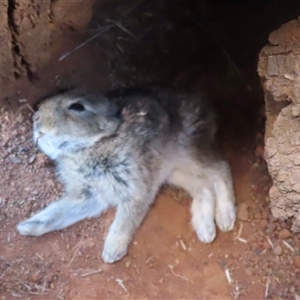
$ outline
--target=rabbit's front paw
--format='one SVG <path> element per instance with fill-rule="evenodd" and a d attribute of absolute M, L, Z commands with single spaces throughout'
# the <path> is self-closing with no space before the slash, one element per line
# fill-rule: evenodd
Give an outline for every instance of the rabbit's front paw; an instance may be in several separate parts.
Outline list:
<path fill-rule="evenodd" d="M 34 220 L 31 218 L 30 218 L 18 224 L 17 227 L 18 232 L 22 235 L 40 236 L 42 235 L 48 231 L 45 226 L 46 224 L 42 221 L 44 220 Z"/>
<path fill-rule="evenodd" d="M 226 232 L 232 230 L 234 226 L 236 218 L 236 211 L 235 206 L 232 202 L 229 202 L 225 203 L 219 204 L 216 210 L 216 222 L 221 231 Z"/>
<path fill-rule="evenodd" d="M 104 244 L 104 248 L 102 254 L 102 258 L 105 263 L 113 263 L 119 260 L 124 256 L 126 255 L 128 247 L 128 245 L 131 239 L 127 235 L 121 234 L 108 234 Z"/>

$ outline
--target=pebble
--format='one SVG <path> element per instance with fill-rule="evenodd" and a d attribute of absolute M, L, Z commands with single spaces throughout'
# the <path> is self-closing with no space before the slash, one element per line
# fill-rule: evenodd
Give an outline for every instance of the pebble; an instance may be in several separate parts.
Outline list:
<path fill-rule="evenodd" d="M 265 230 L 267 228 L 268 224 L 267 220 L 264 219 L 260 221 L 260 227 L 263 229 L 261 230 Z"/>
<path fill-rule="evenodd" d="M 267 225 L 267 229 L 266 232 L 269 233 L 273 232 L 275 230 L 276 226 L 276 224 L 274 223 L 270 223 Z"/>
<path fill-rule="evenodd" d="M 294 286 L 290 286 L 289 291 L 289 292 L 293 294 L 295 291 L 295 287 Z"/>
<path fill-rule="evenodd" d="M 253 274 L 253 272 L 251 268 L 247 268 L 245 271 L 245 274 L 248 276 L 252 276 Z"/>
<path fill-rule="evenodd" d="M 261 213 L 259 213 L 261 212 L 257 213 L 254 215 L 254 219 L 261 219 Z"/>
<path fill-rule="evenodd" d="M 282 253 L 283 252 L 281 246 L 279 245 L 275 246 L 273 249 L 273 253 L 278 256 L 280 256 Z"/>
<path fill-rule="evenodd" d="M 294 264 L 296 268 L 300 268 L 300 255 L 296 255 L 298 256 L 294 256 L 293 259 Z"/>
<path fill-rule="evenodd" d="M 39 278 L 39 277 L 37 273 L 34 273 L 34 275 L 33 273 L 31 277 L 33 282 L 37 282 Z"/>
<path fill-rule="evenodd" d="M 15 164 L 21 164 L 22 162 L 22 160 L 18 157 L 14 156 L 10 156 L 9 159 L 9 161 Z"/>
<path fill-rule="evenodd" d="M 242 203 L 238 206 L 238 211 L 237 218 L 242 221 L 247 221 L 249 217 L 248 208 L 248 207 L 247 203 L 244 202 Z"/>
<path fill-rule="evenodd" d="M 278 236 L 279 238 L 284 240 L 290 237 L 291 236 L 291 232 L 287 229 L 285 228 L 281 230 L 280 230 L 278 234 Z"/>

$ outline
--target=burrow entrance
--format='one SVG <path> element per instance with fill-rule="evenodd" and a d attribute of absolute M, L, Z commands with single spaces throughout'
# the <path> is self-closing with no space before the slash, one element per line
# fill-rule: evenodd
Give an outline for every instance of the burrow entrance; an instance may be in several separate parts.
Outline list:
<path fill-rule="evenodd" d="M 276 215 L 287 220 L 277 219 L 270 212 L 269 190 L 273 183 L 286 182 L 286 178 L 278 177 L 278 164 L 271 170 L 272 179 L 265 161 L 264 142 L 266 112 L 264 97 L 269 97 L 272 109 L 266 111 L 270 130 L 281 109 L 293 101 L 296 107 L 287 107 L 293 119 L 284 123 L 284 113 L 278 128 L 285 124 L 295 130 L 289 134 L 294 136 L 297 131 L 297 100 L 285 90 L 276 98 L 276 91 L 265 84 L 263 89 L 257 70 L 260 50 L 268 43 L 268 34 L 287 22 L 298 18 L 300 7 L 298 1 L 144 1 L 95 2 L 37 1 L 24 2 L 16 0 L 1 4 L 6 42 L 0 48 L 2 55 L 1 84 L 3 91 L 1 114 L 1 148 L 0 235 L 0 294 L 8 299 L 19 297 L 31 299 L 169 298 L 246 299 L 298 299 L 300 292 L 300 272 L 299 235 L 290 229 L 298 229 L 293 213 Z M 184 193 L 164 188 L 138 233 L 127 257 L 116 265 L 104 265 L 100 258 L 104 235 L 112 219 L 113 210 L 100 219 L 84 221 L 61 232 L 52 233 L 40 238 L 23 238 L 16 233 L 15 226 L 18 222 L 57 198 L 62 188 L 55 178 L 53 165 L 40 153 L 35 150 L 31 140 L 31 114 L 41 97 L 60 88 L 73 85 L 103 91 L 119 87 L 136 86 L 151 82 L 158 82 L 189 90 L 202 90 L 211 99 L 219 116 L 219 142 L 232 167 L 238 203 L 238 220 L 233 232 L 225 234 L 219 232 L 217 240 L 211 245 L 201 245 L 189 225 L 189 200 Z M 263 83 L 287 74 L 297 80 L 297 71 L 271 68 L 270 58 L 278 54 L 265 48 L 260 58 L 260 73 Z M 274 194 L 280 200 L 281 212 L 291 208 L 293 201 L 297 211 L 299 203 L 296 196 L 285 197 L 297 188 L 286 187 L 286 194 Z M 298 33 L 298 22 L 288 26 L 289 39 L 286 32 L 271 43 L 285 47 Z M 297 49 L 286 51 L 281 50 L 281 60 L 277 60 L 277 66 L 292 66 L 296 60 L 282 58 L 291 54 L 297 57 Z M 273 153 L 267 152 L 268 162 L 272 162 Z M 276 138 L 270 149 L 278 147 Z M 298 165 L 293 155 L 292 166 Z M 286 81 L 281 81 L 283 87 L 287 86 Z M 285 101 L 274 105 L 278 99 Z M 297 184 L 297 173 L 294 177 Z"/>

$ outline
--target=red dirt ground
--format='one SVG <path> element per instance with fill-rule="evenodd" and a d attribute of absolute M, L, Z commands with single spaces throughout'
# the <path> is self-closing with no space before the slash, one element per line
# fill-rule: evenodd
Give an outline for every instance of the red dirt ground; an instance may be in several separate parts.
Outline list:
<path fill-rule="evenodd" d="M 113 210 L 98 219 L 86 220 L 59 232 L 54 232 L 38 238 L 20 236 L 15 229 L 16 224 L 58 197 L 62 187 L 55 180 L 53 164 L 35 149 L 31 139 L 31 104 L 44 94 L 55 89 L 63 80 L 88 87 L 98 86 L 103 90 L 111 87 L 108 78 L 109 69 L 100 55 L 97 44 L 89 45 L 60 63 L 57 58 L 78 44 L 83 39 L 71 33 L 62 40 L 54 41 L 52 60 L 49 67 L 39 74 L 39 79 L 34 84 L 21 79 L 18 83 L 18 93 L 1 107 L 0 122 L 1 131 L 0 172 L 0 299 L 115 299 L 296 299 L 300 299 L 300 252 L 299 235 L 289 232 L 289 223 L 276 220 L 272 217 L 268 208 L 268 190 L 271 184 L 263 158 L 262 130 L 247 130 L 257 121 L 247 117 L 236 107 L 227 107 L 223 122 L 227 124 L 220 133 L 220 142 L 232 168 L 238 205 L 238 218 L 234 230 L 228 233 L 219 232 L 215 241 L 209 245 L 200 244 L 191 228 L 189 211 L 190 199 L 181 191 L 163 188 L 130 247 L 128 255 L 119 262 L 111 265 L 103 263 L 100 257 L 104 237 L 113 217 Z"/>

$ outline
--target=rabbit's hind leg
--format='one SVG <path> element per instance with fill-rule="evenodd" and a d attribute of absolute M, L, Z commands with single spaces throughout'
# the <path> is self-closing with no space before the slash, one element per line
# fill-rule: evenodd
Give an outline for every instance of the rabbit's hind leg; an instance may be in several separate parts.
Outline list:
<path fill-rule="evenodd" d="M 191 207 L 192 220 L 192 224 L 198 236 L 199 240 L 204 243 L 208 243 L 212 242 L 215 238 L 216 234 L 216 229 L 214 221 L 215 211 L 215 204 L 216 200 L 213 185 L 204 177 L 200 177 L 188 171 L 190 170 L 175 169 L 172 174 L 168 180 L 168 183 L 181 187 L 187 191 L 193 199 Z"/>
<path fill-rule="evenodd" d="M 226 161 L 218 158 L 213 159 L 209 158 L 204 164 L 198 160 L 186 155 L 185 160 L 180 163 L 176 160 L 175 168 L 171 176 L 168 180 L 169 183 L 179 186 L 186 190 L 191 196 L 193 200 L 191 208 L 192 220 L 192 224 L 200 240 L 205 243 L 209 243 L 213 241 L 216 235 L 215 220 L 221 231 L 228 231 L 232 230 L 236 219 L 235 198 L 231 174 L 230 169 Z"/>
<path fill-rule="evenodd" d="M 104 201 L 97 201 L 97 199 L 88 196 L 82 193 L 76 197 L 74 194 L 65 196 L 47 206 L 47 207 L 30 218 L 18 224 L 17 227 L 18 232 L 22 235 L 40 236 L 46 233 L 57 230 L 63 229 L 77 222 L 89 217 L 94 217 L 99 215 L 108 208 L 108 203 Z"/>
<path fill-rule="evenodd" d="M 215 219 L 218 226 L 223 232 L 229 231 L 233 229 L 236 218 L 235 197 L 232 178 L 231 172 L 229 166 L 227 162 L 223 160 L 218 160 L 215 164 L 212 174 L 212 180 L 213 180 L 216 197 L 216 212 Z"/>

